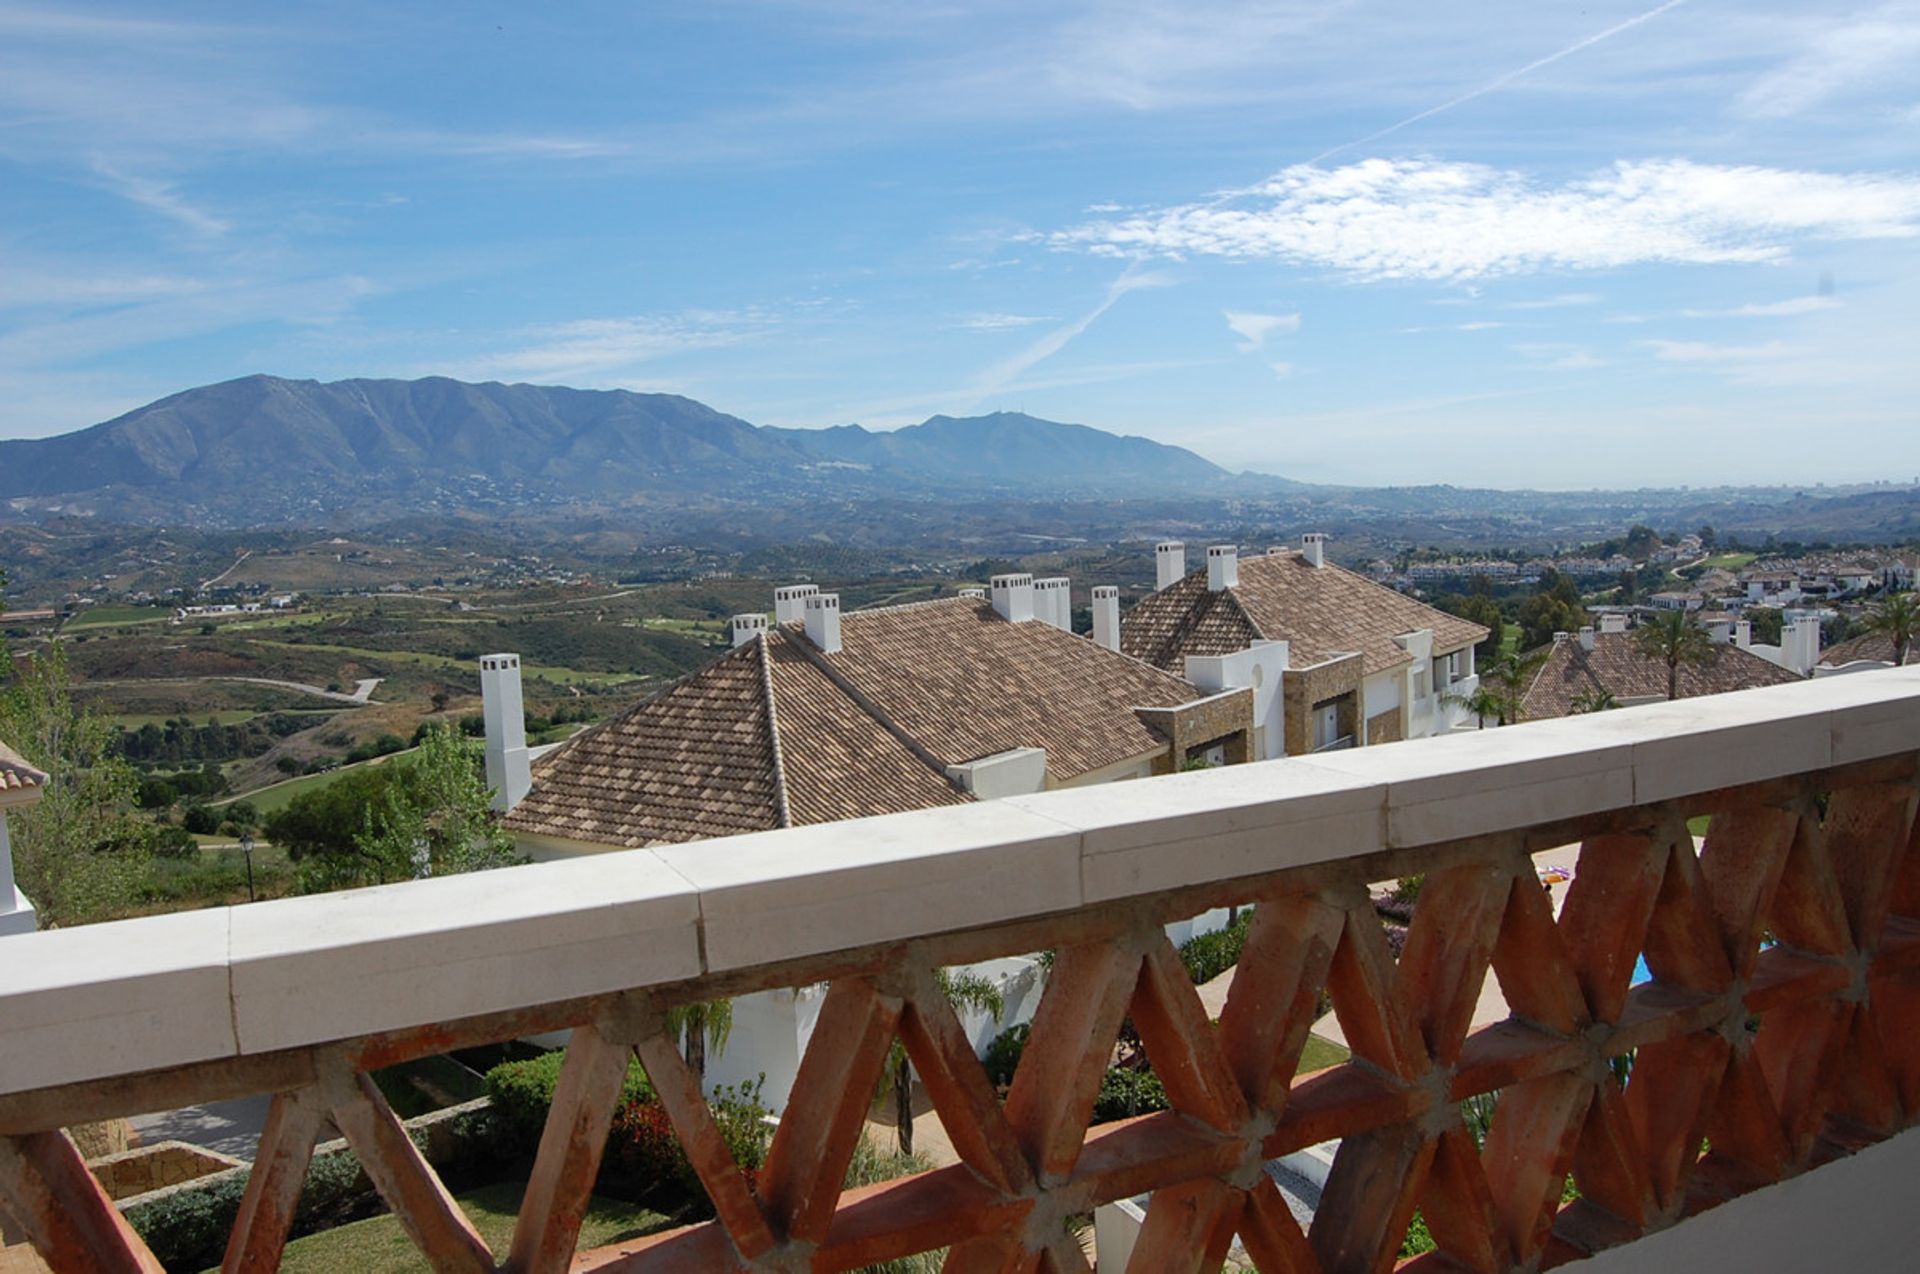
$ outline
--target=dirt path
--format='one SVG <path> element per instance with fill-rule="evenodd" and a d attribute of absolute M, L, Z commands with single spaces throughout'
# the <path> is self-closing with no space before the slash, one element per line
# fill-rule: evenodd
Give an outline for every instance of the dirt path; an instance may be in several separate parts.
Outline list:
<path fill-rule="evenodd" d="M 149 686 L 173 684 L 190 684 L 217 681 L 259 685 L 304 693 L 330 701 L 358 706 L 364 706 L 377 702 L 371 698 L 372 692 L 382 682 L 382 678 L 363 679 L 356 682 L 354 691 L 350 693 L 330 690 L 306 683 L 275 679 L 227 675 L 213 675 L 202 677 L 143 678 L 116 678 L 87 682 L 88 686 Z"/>

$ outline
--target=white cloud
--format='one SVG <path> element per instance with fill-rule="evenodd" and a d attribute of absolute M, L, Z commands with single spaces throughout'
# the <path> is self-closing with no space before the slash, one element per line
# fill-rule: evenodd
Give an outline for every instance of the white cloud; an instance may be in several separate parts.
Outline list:
<path fill-rule="evenodd" d="M 1689 309 L 1681 311 L 1685 318 L 1750 318 L 1791 317 L 1840 308 L 1841 302 L 1832 296 L 1822 295 L 1810 295 L 1776 302 L 1747 304 L 1726 309 Z"/>
<path fill-rule="evenodd" d="M 1578 292 L 1576 293 L 1564 293 L 1549 297 L 1510 302 L 1504 307 L 1511 310 L 1540 310 L 1590 305 L 1599 303 L 1603 298 L 1600 294 L 1591 292 Z"/>
<path fill-rule="evenodd" d="M 1709 263 L 1782 261 L 1794 240 L 1904 238 L 1920 234 L 1920 178 L 1885 174 L 1844 174 L 1699 164 L 1685 160 L 1623 161 L 1593 174 L 1555 185 L 1521 172 L 1452 161 L 1370 159 L 1334 169 L 1297 164 L 1234 200 L 1180 206 L 1124 219 L 1094 221 L 1050 236 L 1053 247 L 1125 258 L 1203 255 L 1328 267 L 1364 279 L 1458 280 L 1559 269 L 1598 269 L 1650 262 Z"/>
<path fill-rule="evenodd" d="M 182 225 L 205 237 L 212 238 L 224 235 L 231 228 L 228 222 L 196 208 L 179 195 L 172 184 L 152 178 L 121 172 L 105 164 L 95 163 L 95 170 L 113 192 L 136 204 Z"/>
<path fill-rule="evenodd" d="M 1290 378 L 1295 370 L 1293 363 L 1282 361 L 1270 361 L 1268 365 L 1278 379 L 1283 380 Z"/>
<path fill-rule="evenodd" d="M 1543 342 L 1515 344 L 1509 348 L 1537 366 L 1552 370 L 1589 370 L 1607 366 L 1608 362 L 1584 347 L 1565 343 Z"/>
<path fill-rule="evenodd" d="M 984 370 L 971 387 L 969 402 L 971 406 L 1009 387 L 1034 366 L 1054 356 L 1086 331 L 1126 295 L 1134 291 L 1170 286 L 1174 281 L 1169 275 L 1144 271 L 1130 265 L 1110 286 L 1102 300 L 1088 313 L 1045 334 L 1015 354 L 996 363 Z"/>
<path fill-rule="evenodd" d="M 676 315 L 587 319 L 528 328 L 522 334 L 526 344 L 458 368 L 450 373 L 464 378 L 497 377 L 556 382 L 589 381 L 602 384 L 624 369 L 673 355 L 733 345 L 772 328 L 771 320 L 755 312 L 691 311 Z"/>
<path fill-rule="evenodd" d="M 967 316 L 960 320 L 959 326 L 972 330 L 993 331 L 1020 328 L 1052 321 L 1049 316 L 1024 315 L 1007 313 L 980 313 Z"/>
<path fill-rule="evenodd" d="M 1238 348 L 1243 352 L 1252 352 L 1263 347 L 1268 336 L 1276 334 L 1289 335 L 1299 331 L 1301 324 L 1301 314 L 1268 314 L 1248 312 L 1223 311 L 1223 315 L 1230 329 L 1243 339 Z"/>
<path fill-rule="evenodd" d="M 1763 118 L 1781 118 L 1798 114 L 1832 97 L 1869 91 L 1887 82 L 1897 87 L 1911 83 L 1920 54 L 1920 5 L 1909 3 L 1889 4 L 1822 31 L 1810 40 L 1802 52 L 1752 85 L 1735 104 L 1742 113 Z"/>
<path fill-rule="evenodd" d="M 1791 346 L 1778 341 L 1746 346 L 1671 340 L 1650 340 L 1641 343 L 1652 351 L 1658 360 L 1672 362 L 1718 364 L 1753 363 L 1782 357 L 1794 352 Z"/>

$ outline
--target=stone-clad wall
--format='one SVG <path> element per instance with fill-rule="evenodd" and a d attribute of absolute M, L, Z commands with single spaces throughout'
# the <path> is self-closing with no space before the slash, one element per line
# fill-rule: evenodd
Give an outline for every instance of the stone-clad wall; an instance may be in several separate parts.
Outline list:
<path fill-rule="evenodd" d="M 1314 750 L 1312 706 L 1343 695 L 1351 696 L 1340 707 L 1339 728 L 1342 734 L 1359 735 L 1359 703 L 1363 658 L 1358 652 L 1306 668 L 1286 671 L 1283 675 L 1283 696 L 1285 711 L 1285 750 L 1288 755 L 1303 755 Z"/>
<path fill-rule="evenodd" d="M 1215 743 L 1223 743 L 1227 764 L 1237 764 L 1250 759 L 1253 724 L 1253 699 L 1251 690 L 1243 688 L 1217 694 L 1196 702 L 1169 708 L 1143 708 L 1135 710 L 1144 722 L 1171 741 L 1167 754 L 1155 762 L 1155 773 L 1167 773 L 1181 768 L 1190 750 Z"/>
<path fill-rule="evenodd" d="M 1369 746 L 1403 740 L 1404 736 L 1401 711 L 1396 708 L 1372 717 L 1368 719 L 1366 741 Z"/>

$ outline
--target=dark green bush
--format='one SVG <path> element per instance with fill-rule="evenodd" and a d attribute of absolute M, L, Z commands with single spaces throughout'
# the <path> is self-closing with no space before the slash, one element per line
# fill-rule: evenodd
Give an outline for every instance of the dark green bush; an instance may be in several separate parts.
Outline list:
<path fill-rule="evenodd" d="M 564 1049 L 523 1061 L 501 1063 L 485 1073 L 486 1090 L 505 1136 L 527 1153 L 537 1147 L 565 1058 Z M 637 1059 L 630 1060 L 620 1102 L 621 1108 L 632 1102 L 652 1102 L 654 1094 Z"/>
<path fill-rule="evenodd" d="M 187 806 L 182 815 L 182 827 L 189 833 L 208 835 L 216 833 L 220 825 L 220 815 L 208 806 L 195 804 Z"/>
<path fill-rule="evenodd" d="M 201 851 L 199 844 L 186 828 L 172 825 L 156 825 L 151 845 L 154 856 L 182 861 L 198 859 Z"/>
<path fill-rule="evenodd" d="M 1179 947 L 1179 956 L 1195 986 L 1210 981 L 1238 963 L 1252 919 L 1252 908 L 1242 911 L 1233 923 L 1226 928 L 1191 938 Z"/>
<path fill-rule="evenodd" d="M 1149 1070 L 1137 1071 L 1114 1066 L 1105 1073 L 1094 1108 L 1093 1123 L 1103 1123 L 1168 1109 L 1169 1103 L 1162 1082 Z"/>
<path fill-rule="evenodd" d="M 1014 1073 L 1028 1040 L 1031 1025 L 1024 1023 L 1005 1029 L 991 1041 L 982 1060 L 989 1080 L 997 1085 L 1011 1085 Z"/>

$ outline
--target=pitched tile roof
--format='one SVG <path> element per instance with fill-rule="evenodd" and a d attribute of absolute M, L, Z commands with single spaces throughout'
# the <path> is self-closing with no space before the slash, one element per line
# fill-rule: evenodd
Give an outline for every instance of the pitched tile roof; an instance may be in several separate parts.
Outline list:
<path fill-rule="evenodd" d="M 44 787 L 49 776 L 3 743 L 0 743 L 0 799 L 38 790 Z"/>
<path fill-rule="evenodd" d="M 504 819 L 509 831 L 633 847 L 965 802 L 972 798 L 947 780 L 944 767 L 1020 747 L 1046 748 L 1049 772 L 1059 782 L 1153 751 L 1166 744 L 1131 709 L 1188 703 L 1206 693 L 1184 680 L 1039 622 L 1008 623 L 984 601 L 961 598 L 844 614 L 841 652 L 822 654 L 794 624 L 743 645 L 624 714 L 577 737 L 534 764 L 532 792 Z"/>
<path fill-rule="evenodd" d="M 1038 621 L 1013 624 L 1000 618 L 987 600 L 960 598 L 846 614 L 842 620 L 842 651 L 827 658 L 833 668 L 889 718 L 949 765 L 1021 747 L 1046 748 L 1049 774 L 1058 782 L 1158 749 L 1166 743 L 1138 719 L 1133 707 L 1170 707 L 1204 697 L 1207 693 L 1185 680 Z"/>
<path fill-rule="evenodd" d="M 1823 665 L 1838 667 L 1850 662 L 1871 660 L 1891 665 L 1893 658 L 1893 641 L 1889 635 L 1869 633 L 1837 643 L 1822 653 L 1819 662 Z M 1908 666 L 1920 665 L 1920 640 L 1910 644 L 1906 662 Z"/>
<path fill-rule="evenodd" d="M 1667 672 L 1664 662 L 1640 653 L 1633 633 L 1596 633 L 1594 650 L 1586 651 L 1576 637 L 1558 642 L 1522 698 L 1522 719 L 1528 721 L 1571 715 L 1577 698 L 1604 689 L 1620 701 L 1665 697 Z M 1800 677 L 1762 657 L 1728 644 L 1715 644 L 1713 663 L 1701 666 L 1683 665 L 1678 669 L 1677 690 L 1681 698 L 1801 681 Z"/>
<path fill-rule="evenodd" d="M 1450 652 L 1486 638 L 1486 628 L 1437 610 L 1331 563 L 1315 569 L 1295 550 L 1239 558 L 1234 588 L 1210 593 L 1204 568 L 1136 604 L 1123 622 L 1122 651 L 1166 669 L 1182 668 L 1185 654 L 1213 655 L 1232 653 L 1259 639 L 1288 641 L 1292 667 L 1309 667 L 1340 653 L 1361 652 L 1365 676 L 1403 665 L 1413 658 L 1392 639 L 1419 629 L 1433 629 L 1435 654 Z"/>

